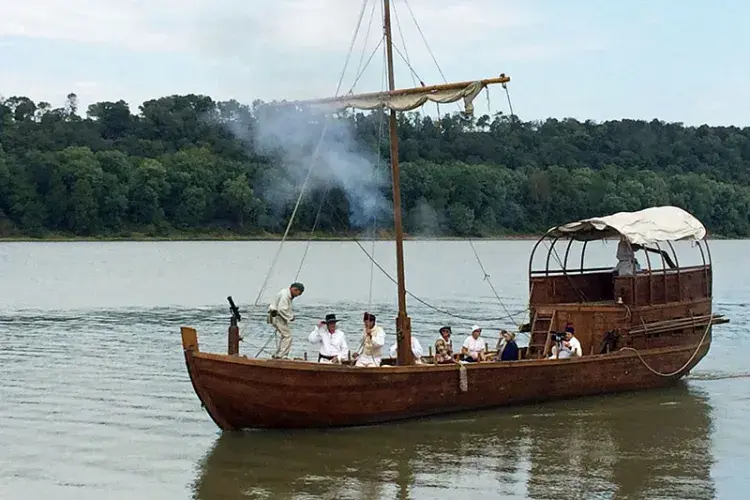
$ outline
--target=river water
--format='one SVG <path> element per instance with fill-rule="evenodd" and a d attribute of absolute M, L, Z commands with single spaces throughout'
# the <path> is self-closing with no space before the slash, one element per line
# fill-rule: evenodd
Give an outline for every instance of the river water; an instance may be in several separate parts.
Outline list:
<path fill-rule="evenodd" d="M 197 326 L 202 350 L 226 352 L 227 294 L 244 309 L 242 354 L 255 355 L 270 333 L 261 318 L 269 297 L 296 277 L 307 244 L 293 241 L 285 244 L 257 307 L 253 307 L 279 242 L 0 243 L 0 499 L 91 499 L 382 498 L 447 499 L 480 495 L 489 498 L 608 498 L 743 499 L 750 490 L 750 435 L 745 431 L 750 415 L 750 369 L 746 358 L 750 348 L 750 241 L 713 241 L 715 311 L 729 316 L 732 322 L 715 328 L 711 352 L 681 385 L 670 389 L 510 408 L 371 427 L 323 431 L 221 433 L 201 407 L 188 379 L 181 350 L 179 326 Z M 524 321 L 530 241 L 476 241 L 475 247 L 488 276 L 486 280 L 469 243 L 456 241 L 415 241 L 406 243 L 407 288 L 428 305 L 408 299 L 414 330 L 426 349 L 441 324 L 450 323 L 459 342 L 474 321 L 451 318 L 447 313 L 478 320 L 494 343 L 492 330 Z M 395 287 L 353 242 L 317 242 L 310 245 L 299 276 L 308 289 L 296 302 L 294 354 L 313 351 L 303 338 L 315 321 L 329 311 L 338 314 L 351 344 L 357 344 L 362 310 L 376 312 L 394 342 Z M 392 242 L 362 243 L 388 273 L 395 274 Z M 601 243 L 587 249 L 587 265 L 612 262 L 614 247 Z M 683 253 L 700 256 L 693 247 L 677 246 L 682 263 Z M 488 282 L 498 291 L 502 303 L 494 296 Z"/>

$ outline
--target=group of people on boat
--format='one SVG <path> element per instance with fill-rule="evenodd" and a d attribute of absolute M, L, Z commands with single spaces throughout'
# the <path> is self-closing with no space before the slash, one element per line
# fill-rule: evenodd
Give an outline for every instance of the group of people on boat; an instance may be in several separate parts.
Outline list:
<path fill-rule="evenodd" d="M 461 362 L 469 363 L 487 361 L 510 361 L 519 359 L 519 352 L 514 333 L 501 329 L 495 352 L 488 351 L 487 345 L 481 336 L 482 328 L 475 324 L 458 351 L 454 352 L 451 336 L 453 329 L 449 326 L 442 326 L 434 345 L 435 351 L 433 362 L 439 364 Z M 268 309 L 267 322 L 274 327 L 277 337 L 277 349 L 271 356 L 275 359 L 288 358 L 292 342 L 291 324 L 294 320 L 292 301 L 303 293 L 305 288 L 301 282 L 295 282 L 283 289 L 273 298 Z M 318 347 L 317 362 L 332 363 L 340 363 L 350 358 L 350 351 L 345 334 L 338 326 L 339 320 L 334 313 L 329 313 L 312 330 L 308 336 L 308 341 Z M 365 367 L 373 367 L 380 366 L 383 358 L 383 350 L 386 344 L 386 334 L 373 313 L 365 312 L 363 316 L 363 333 L 359 348 L 351 357 L 356 360 L 354 366 Z M 423 364 L 424 351 L 417 337 L 411 336 L 411 350 L 417 364 Z M 390 346 L 388 354 L 394 359 L 397 354 L 397 342 Z"/>
<path fill-rule="evenodd" d="M 317 361 L 325 363 L 340 363 L 351 358 L 355 361 L 354 365 L 360 367 L 381 367 L 386 340 L 385 330 L 377 323 L 376 315 L 365 311 L 363 318 L 363 331 L 358 350 L 350 355 L 350 350 L 344 332 L 338 326 L 339 321 L 333 313 L 329 314 L 315 326 L 308 336 L 309 342 L 319 348 Z M 435 342 L 435 354 L 432 360 L 435 364 L 462 362 L 499 361 L 518 360 L 518 349 L 514 333 L 502 330 L 497 346 L 497 352 L 489 352 L 486 344 L 481 337 L 482 328 L 474 324 L 471 334 L 466 337 L 459 352 L 454 353 L 451 337 L 452 329 L 449 325 L 439 329 L 439 336 Z M 411 336 L 411 350 L 416 364 L 424 364 L 424 350 L 418 338 Z M 390 347 L 388 354 L 394 359 L 397 355 L 398 344 L 394 343 Z"/>
<path fill-rule="evenodd" d="M 344 331 L 338 327 L 339 320 L 334 313 L 327 314 L 324 319 L 319 321 L 308 335 L 308 341 L 318 348 L 317 362 L 326 363 L 340 363 L 351 358 L 355 360 L 355 366 L 364 367 L 374 367 L 381 366 L 386 339 L 386 334 L 373 313 L 365 312 L 363 316 L 363 332 L 359 348 L 352 356 Z M 493 361 L 511 361 L 519 359 L 519 349 L 515 340 L 515 333 L 505 330 L 500 330 L 500 334 L 494 351 L 489 351 L 487 344 L 482 336 L 482 328 L 478 325 L 473 325 L 471 332 L 464 340 L 459 350 L 454 352 L 451 326 L 444 326 L 439 329 L 439 335 L 434 344 L 434 355 L 431 361 L 436 364 L 457 363 L 471 363 Z M 280 291 L 271 302 L 268 309 L 267 322 L 275 328 L 277 337 L 277 349 L 271 356 L 275 359 L 288 358 L 292 342 L 291 324 L 294 320 L 292 301 L 306 290 L 302 283 L 296 282 Z M 581 344 L 575 336 L 575 329 L 569 322 L 560 336 L 555 338 L 549 359 L 563 359 L 582 356 Z M 424 351 L 417 337 L 411 336 L 411 350 L 417 364 L 423 364 Z M 397 342 L 389 348 L 389 356 L 394 359 L 397 354 Z"/>

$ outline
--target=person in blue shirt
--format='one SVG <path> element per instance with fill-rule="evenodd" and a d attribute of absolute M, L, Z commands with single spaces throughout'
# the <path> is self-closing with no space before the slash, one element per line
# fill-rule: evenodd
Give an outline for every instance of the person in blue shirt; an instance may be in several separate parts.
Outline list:
<path fill-rule="evenodd" d="M 501 330 L 501 338 L 498 343 L 496 361 L 512 361 L 518 359 L 518 347 L 515 341 L 515 334 L 505 330 Z"/>

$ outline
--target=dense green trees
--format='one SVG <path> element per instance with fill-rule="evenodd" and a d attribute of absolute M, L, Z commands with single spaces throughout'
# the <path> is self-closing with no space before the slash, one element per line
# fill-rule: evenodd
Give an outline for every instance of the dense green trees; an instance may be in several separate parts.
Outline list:
<path fill-rule="evenodd" d="M 312 151 L 321 124 L 300 120 L 281 124 L 273 141 L 257 141 L 264 121 L 275 109 L 257 101 L 248 107 L 234 101 L 218 102 L 200 95 L 171 96 L 145 102 L 134 115 L 124 101 L 95 103 L 82 118 L 75 95 L 71 93 L 61 109 L 20 96 L 0 100 L 0 236 L 89 235 L 168 235 L 175 232 L 259 234 L 282 231 L 305 173 L 295 162 Z M 550 119 L 543 122 L 522 122 L 504 115 L 469 117 L 457 113 L 438 120 L 416 114 L 399 115 L 403 206 L 407 230 L 413 234 L 465 236 L 539 232 L 568 220 L 671 203 L 693 212 L 714 233 L 730 236 L 750 236 L 750 127 L 686 127 L 681 124 L 627 120 L 600 123 Z M 356 189 L 361 159 L 369 154 L 388 160 L 388 141 L 381 113 L 342 116 L 329 141 L 345 141 L 345 146 L 323 143 L 324 161 L 338 163 L 327 178 L 317 179 L 299 209 L 295 231 L 309 230 L 316 221 L 321 232 L 365 230 L 352 222 L 375 219 L 379 227 L 389 229 L 388 209 Z M 390 199 L 390 182 L 383 162 L 381 181 L 376 184 L 383 197 Z"/>

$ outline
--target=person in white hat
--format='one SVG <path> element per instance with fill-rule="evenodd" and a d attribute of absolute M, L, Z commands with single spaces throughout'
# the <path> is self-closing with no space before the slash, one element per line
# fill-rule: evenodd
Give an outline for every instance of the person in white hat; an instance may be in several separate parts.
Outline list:
<path fill-rule="evenodd" d="M 467 336 L 463 343 L 461 353 L 461 360 L 468 362 L 480 362 L 483 358 L 483 353 L 485 349 L 485 345 L 484 340 L 480 338 L 481 336 L 482 328 L 477 325 L 473 325 L 471 335 Z"/>

